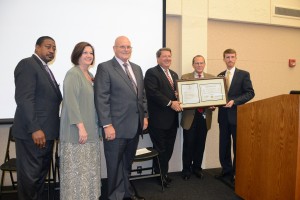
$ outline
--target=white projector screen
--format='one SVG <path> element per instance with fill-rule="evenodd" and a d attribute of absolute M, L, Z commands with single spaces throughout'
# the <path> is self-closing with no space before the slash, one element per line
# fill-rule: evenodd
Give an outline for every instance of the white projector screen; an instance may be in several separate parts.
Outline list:
<path fill-rule="evenodd" d="M 140 65 L 144 73 L 147 69 L 156 65 L 156 59 L 155 54 L 158 49 L 162 47 L 163 41 L 163 0 L 54 0 L 50 1 L 40 0 L 0 0 L 0 53 L 1 57 L 0 72 L 0 90 L 1 94 L 0 103 L 0 119 L 13 118 L 16 106 L 14 98 L 15 87 L 14 84 L 14 70 L 18 62 L 25 57 L 29 57 L 34 53 L 35 43 L 38 38 L 46 35 L 52 37 L 56 42 L 57 49 L 55 60 L 49 65 L 62 89 L 63 80 L 67 70 L 73 66 L 70 60 L 71 53 L 74 47 L 78 42 L 85 41 L 91 43 L 95 49 L 95 63 L 91 70 L 94 75 L 99 63 L 112 58 L 114 54 L 112 48 L 116 37 L 122 35 L 128 36 L 131 41 L 133 48 L 132 56 L 130 60 Z"/>

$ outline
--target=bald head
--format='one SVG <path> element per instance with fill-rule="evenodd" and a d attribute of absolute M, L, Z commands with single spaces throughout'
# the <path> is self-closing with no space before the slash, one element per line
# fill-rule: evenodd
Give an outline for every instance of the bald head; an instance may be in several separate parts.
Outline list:
<path fill-rule="evenodd" d="M 118 46 L 120 46 L 118 45 L 124 41 L 128 41 L 130 44 L 130 40 L 125 36 L 120 36 L 115 39 L 115 44 L 113 45 Z"/>
<path fill-rule="evenodd" d="M 127 62 L 131 56 L 132 49 L 130 40 L 125 36 L 120 36 L 115 39 L 115 43 L 113 48 L 115 53 L 115 56 L 120 59 L 124 62 Z"/>

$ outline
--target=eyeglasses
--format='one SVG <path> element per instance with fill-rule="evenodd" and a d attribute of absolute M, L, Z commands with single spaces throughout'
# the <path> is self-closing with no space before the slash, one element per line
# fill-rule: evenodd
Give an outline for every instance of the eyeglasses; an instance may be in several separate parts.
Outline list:
<path fill-rule="evenodd" d="M 133 48 L 130 46 L 114 46 L 120 48 L 122 50 L 127 50 L 125 49 L 131 50 Z"/>
<path fill-rule="evenodd" d="M 204 62 L 197 62 L 192 64 L 196 65 L 202 65 L 206 63 Z"/>

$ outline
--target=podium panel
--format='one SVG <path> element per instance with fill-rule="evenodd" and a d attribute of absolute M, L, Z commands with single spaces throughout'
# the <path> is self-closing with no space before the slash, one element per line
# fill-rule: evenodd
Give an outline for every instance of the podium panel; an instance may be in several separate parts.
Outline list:
<path fill-rule="evenodd" d="M 238 107 L 237 130 L 236 165 L 236 173 L 235 190 L 236 194 L 246 200 L 300 200 L 300 133 L 299 129 L 300 119 L 299 109 L 300 103 L 300 95 L 282 95 L 246 104 Z"/>

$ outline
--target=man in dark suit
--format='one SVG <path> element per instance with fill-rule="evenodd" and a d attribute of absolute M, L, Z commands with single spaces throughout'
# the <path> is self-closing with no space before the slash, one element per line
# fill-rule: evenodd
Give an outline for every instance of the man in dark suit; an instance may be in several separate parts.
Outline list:
<path fill-rule="evenodd" d="M 167 48 L 161 48 L 156 52 L 157 61 L 158 65 L 154 67 L 147 70 L 145 77 L 145 86 L 148 105 L 149 117 L 149 133 L 154 147 L 159 153 L 159 159 L 162 173 L 164 177 L 163 183 L 167 188 L 172 180 L 168 176 L 169 161 L 172 155 L 178 126 L 178 112 L 183 110 L 180 106 L 180 102 L 177 101 L 176 86 L 176 80 L 178 79 L 178 75 L 173 71 L 169 69 L 171 65 L 172 57 L 171 53 L 171 49 Z M 158 166 L 156 162 L 154 162 L 155 171 L 158 172 Z"/>
<path fill-rule="evenodd" d="M 15 80 L 15 98 L 17 106 L 14 119 L 14 123 L 12 133 L 15 138 L 16 144 L 17 168 L 18 194 L 20 200 L 41 200 L 44 187 L 45 179 L 49 170 L 51 160 L 54 141 L 59 136 L 59 107 L 62 100 L 62 96 L 58 86 L 52 73 L 46 64 L 54 59 L 56 48 L 55 42 L 50 36 L 43 36 L 36 41 L 35 52 L 31 57 L 21 60 L 18 64 L 14 72 Z"/>
<path fill-rule="evenodd" d="M 115 44 L 113 48 L 115 55 L 113 59 L 99 64 L 94 82 L 95 96 L 95 103 L 98 116 L 99 116 L 100 126 L 103 126 L 104 150 L 107 167 L 108 189 L 108 199 L 113 200 L 132 199 L 134 200 L 145 199 L 136 195 L 130 184 L 129 179 L 132 164 L 136 151 L 140 135 L 143 129 L 147 129 L 148 123 L 147 104 L 144 89 L 143 76 L 141 67 L 129 61 L 131 55 L 132 49 L 130 40 L 126 36 L 121 36 L 115 39 Z"/>
<path fill-rule="evenodd" d="M 211 127 L 212 117 L 212 111 L 216 107 L 210 107 L 208 108 L 184 109 L 183 113 L 182 111 L 181 125 L 183 129 L 183 141 L 182 164 L 183 162 L 182 178 L 185 180 L 189 180 L 192 172 L 199 178 L 203 178 L 202 166 L 201 168 L 205 148 L 205 144 L 206 140 L 207 132 Z M 205 67 L 206 65 L 204 57 L 200 55 L 196 55 L 192 60 L 192 64 L 194 71 L 191 73 L 185 74 L 180 78 L 183 80 L 193 80 L 203 78 L 213 78 L 214 76 L 210 74 L 204 72 Z"/>
<path fill-rule="evenodd" d="M 222 77 L 226 77 L 226 83 L 228 90 L 228 100 L 227 104 L 223 107 L 219 107 L 218 117 L 219 129 L 220 133 L 219 142 L 219 157 L 222 168 L 221 174 L 217 175 L 216 174 L 216 178 L 222 178 L 228 176 L 234 181 L 235 173 L 236 140 L 237 114 L 237 106 L 244 104 L 249 101 L 253 98 L 255 94 L 252 85 L 249 72 L 236 68 L 235 65 L 237 57 L 236 56 L 236 51 L 232 49 L 226 49 L 223 54 L 223 59 L 228 69 L 222 72 L 217 76 Z M 234 157 L 232 162 L 231 153 L 231 136 L 233 143 L 233 151 Z"/>

